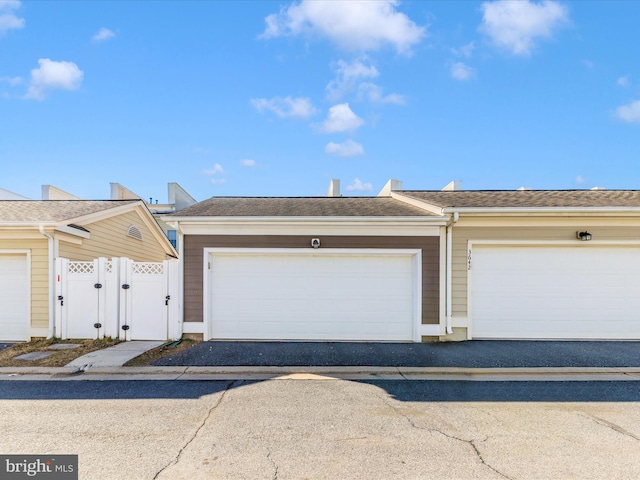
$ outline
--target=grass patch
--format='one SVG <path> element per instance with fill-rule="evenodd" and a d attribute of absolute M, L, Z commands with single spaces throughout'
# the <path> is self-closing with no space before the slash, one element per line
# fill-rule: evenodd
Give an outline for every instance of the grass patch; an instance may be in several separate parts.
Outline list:
<path fill-rule="evenodd" d="M 56 367 L 64 366 L 68 363 L 77 358 L 93 351 L 109 347 L 118 344 L 121 340 L 109 338 L 105 338 L 97 340 L 63 340 L 54 338 L 52 339 L 36 339 L 29 342 L 17 343 L 10 347 L 0 351 L 0 367 L 23 367 L 27 366 Z M 80 346 L 76 348 L 67 350 L 56 350 L 54 354 L 46 358 L 38 360 L 16 360 L 15 357 L 26 353 L 40 351 L 51 351 L 49 347 L 55 344 L 79 344 Z"/>
<path fill-rule="evenodd" d="M 125 366 L 149 366 L 155 361 L 161 358 L 172 355 L 187 349 L 200 342 L 192 339 L 180 339 L 182 340 L 168 342 L 156 348 L 150 350 L 130 360 L 123 365 Z"/>

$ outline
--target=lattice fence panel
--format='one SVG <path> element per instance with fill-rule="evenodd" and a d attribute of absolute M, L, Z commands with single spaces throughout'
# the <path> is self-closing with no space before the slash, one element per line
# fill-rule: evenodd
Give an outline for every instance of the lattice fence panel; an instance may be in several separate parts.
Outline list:
<path fill-rule="evenodd" d="M 95 266 L 94 262 L 76 262 L 68 262 L 68 273 L 73 274 L 93 274 L 95 271 Z"/>
<path fill-rule="evenodd" d="M 160 262 L 133 262 L 132 269 L 132 274 L 153 275 L 162 275 L 164 272 L 164 264 Z"/>

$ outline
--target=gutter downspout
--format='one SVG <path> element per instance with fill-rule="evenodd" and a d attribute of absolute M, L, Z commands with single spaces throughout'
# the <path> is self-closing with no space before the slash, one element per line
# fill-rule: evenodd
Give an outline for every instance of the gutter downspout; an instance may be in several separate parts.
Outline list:
<path fill-rule="evenodd" d="M 48 239 L 48 292 L 49 306 L 48 304 L 49 320 L 48 332 L 47 339 L 53 338 L 55 334 L 54 323 L 54 314 L 55 310 L 54 299 L 54 291 L 55 287 L 54 280 L 54 238 L 44 230 L 44 226 L 40 226 L 39 229 L 40 233 Z"/>
<path fill-rule="evenodd" d="M 452 323 L 452 230 L 454 225 L 459 219 L 459 212 L 454 212 L 452 217 L 446 228 L 446 334 L 453 334 Z"/>

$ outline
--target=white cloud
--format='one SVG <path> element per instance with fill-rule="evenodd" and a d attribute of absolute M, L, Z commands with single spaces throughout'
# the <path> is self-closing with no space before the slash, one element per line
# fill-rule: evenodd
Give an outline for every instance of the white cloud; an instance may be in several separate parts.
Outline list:
<path fill-rule="evenodd" d="M 217 176 L 224 173 L 224 169 L 219 163 L 215 163 L 212 168 L 203 170 L 203 174 L 213 177 L 210 180 L 211 184 L 215 185 L 222 184 L 226 183 L 227 179 Z"/>
<path fill-rule="evenodd" d="M 348 191 L 356 191 L 360 192 L 367 191 L 372 191 L 373 187 L 371 183 L 363 183 L 359 178 L 355 178 L 352 184 L 347 186 L 346 189 Z"/>
<path fill-rule="evenodd" d="M 364 150 L 361 144 L 349 139 L 339 144 L 332 142 L 328 143 L 325 147 L 325 152 L 328 154 L 335 155 L 343 157 L 351 157 L 365 154 L 364 153 Z"/>
<path fill-rule="evenodd" d="M 114 32 L 107 28 L 103 27 L 94 35 L 93 34 L 92 40 L 96 42 L 100 42 L 108 40 L 115 37 L 116 36 Z"/>
<path fill-rule="evenodd" d="M 321 132 L 329 133 L 350 131 L 354 131 L 364 124 L 364 121 L 351 110 L 348 103 L 342 103 L 334 106 L 330 108 L 326 119 L 320 127 Z"/>
<path fill-rule="evenodd" d="M 25 80 L 21 77 L 14 77 L 2 76 L 4 77 L 0 77 L 0 82 L 8 83 L 11 86 L 16 86 L 22 84 Z"/>
<path fill-rule="evenodd" d="M 390 45 L 400 53 L 409 54 L 412 47 L 419 43 L 426 34 L 426 28 L 415 24 L 407 15 L 397 11 L 398 0 L 356 1 L 323 1 L 303 0 L 281 9 L 279 13 L 265 17 L 266 29 L 260 37 L 267 39 L 275 37 L 305 35 L 324 37 L 348 50 L 369 51 L 377 50 L 386 45 Z"/>
<path fill-rule="evenodd" d="M 288 96 L 284 98 L 280 97 L 275 97 L 269 100 L 264 98 L 252 99 L 251 102 L 257 110 L 261 113 L 265 111 L 271 111 L 281 118 L 296 118 L 305 119 L 310 117 L 318 112 L 313 106 L 310 99 L 301 97 L 295 98 Z"/>
<path fill-rule="evenodd" d="M 53 61 L 47 58 L 38 60 L 40 67 L 31 70 L 31 81 L 25 98 L 30 99 L 42 100 L 47 91 L 56 89 L 65 90 L 76 90 L 80 88 L 84 74 L 75 63 L 63 61 Z"/>
<path fill-rule="evenodd" d="M 551 37 L 556 29 L 569 22 L 569 16 L 568 9 L 557 1 L 545 0 L 539 3 L 535 3 L 529 0 L 499 0 L 482 3 L 481 8 L 483 15 L 483 22 L 479 30 L 489 36 L 494 44 L 510 51 L 516 55 L 529 55 L 534 47 L 537 40 Z"/>
<path fill-rule="evenodd" d="M 375 66 L 371 65 L 367 65 L 357 60 L 351 63 L 339 60 L 337 64 L 336 73 L 336 78 L 329 83 L 326 88 L 327 92 L 327 96 L 330 101 L 338 101 L 346 94 L 354 91 L 357 87 L 358 82 L 362 79 L 369 79 L 377 77 L 379 73 Z"/>
<path fill-rule="evenodd" d="M 250 159 L 244 159 L 240 161 L 240 165 L 244 167 L 252 167 L 256 166 L 256 162 L 254 160 Z"/>
<path fill-rule="evenodd" d="M 403 105 L 406 103 L 404 95 L 393 93 L 384 96 L 382 87 L 372 83 L 361 83 L 358 90 L 360 99 L 364 98 L 374 103 L 381 103 Z"/>
<path fill-rule="evenodd" d="M 472 41 L 471 42 L 459 48 L 452 48 L 451 51 L 454 55 L 469 58 L 472 56 L 473 52 L 475 49 L 475 43 L 476 42 Z"/>
<path fill-rule="evenodd" d="M 618 107 L 615 114 L 617 118 L 625 122 L 630 123 L 640 123 L 640 100 L 636 100 L 627 105 L 625 105 Z"/>
<path fill-rule="evenodd" d="M 216 163 L 213 167 L 209 169 L 206 169 L 202 172 L 206 175 L 215 175 L 224 173 L 224 169 L 223 168 L 220 164 Z"/>
<path fill-rule="evenodd" d="M 359 60 L 350 63 L 340 60 L 337 63 L 336 74 L 336 78 L 329 83 L 326 88 L 327 92 L 327 98 L 331 101 L 337 101 L 347 94 L 357 92 L 359 100 L 367 100 L 374 103 L 384 103 L 405 104 L 404 96 L 395 93 L 384 96 L 382 87 L 370 82 L 361 82 L 361 80 L 366 80 L 375 78 L 379 76 L 379 72 L 375 66 L 366 64 Z"/>
<path fill-rule="evenodd" d="M 630 84 L 630 80 L 631 76 L 628 74 L 624 76 L 617 79 L 617 85 L 621 86 L 622 87 L 628 87 Z"/>
<path fill-rule="evenodd" d="M 0 36 L 10 30 L 23 28 L 25 24 L 25 19 L 17 17 L 13 11 L 19 9 L 21 5 L 21 2 L 17 0 L 0 0 Z"/>
<path fill-rule="evenodd" d="M 457 62 L 452 65 L 451 70 L 451 75 L 454 79 L 463 81 L 468 80 L 476 76 L 476 70 L 472 67 L 468 66 L 461 62 Z"/>

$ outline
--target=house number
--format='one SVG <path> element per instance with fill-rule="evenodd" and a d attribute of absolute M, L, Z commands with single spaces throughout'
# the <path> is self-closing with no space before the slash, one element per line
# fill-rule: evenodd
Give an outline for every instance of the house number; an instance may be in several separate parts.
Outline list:
<path fill-rule="evenodd" d="M 471 270 L 471 251 L 469 248 L 467 260 L 468 266 L 468 270 Z"/>

